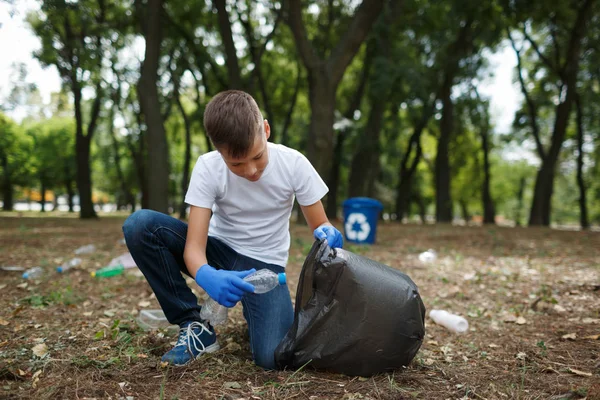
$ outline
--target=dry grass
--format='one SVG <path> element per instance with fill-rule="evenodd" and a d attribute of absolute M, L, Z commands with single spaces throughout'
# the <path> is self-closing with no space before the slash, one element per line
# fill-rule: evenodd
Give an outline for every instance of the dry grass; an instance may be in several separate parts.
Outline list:
<path fill-rule="evenodd" d="M 467 317 L 471 329 L 466 335 L 454 335 L 428 321 L 425 344 L 409 368 L 369 378 L 350 377 L 313 370 L 266 372 L 254 366 L 250 359 L 244 322 L 239 308 L 234 309 L 229 323 L 218 332 L 224 349 L 183 368 L 162 368 L 159 364 L 160 355 L 170 347 L 174 337 L 165 332 L 146 333 L 136 327 L 135 318 L 141 307 L 140 302 L 150 302 L 149 309 L 159 307 L 144 279 L 134 273 L 101 281 L 90 279 L 89 272 L 127 250 L 119 241 L 123 216 L 104 217 L 97 221 L 82 221 L 72 218 L 34 218 L 13 216 L 0 218 L 0 265 L 43 266 L 48 274 L 41 280 L 24 285 L 19 273 L 0 271 L 0 398 L 71 399 L 97 398 L 174 399 L 486 399 L 600 399 L 600 269 L 600 234 L 517 228 L 392 225 L 379 226 L 377 246 L 346 248 L 404 271 L 418 284 L 427 309 L 443 308 Z M 308 228 L 294 227 L 288 277 L 290 288 L 294 291 L 303 260 L 312 242 Z M 71 257 L 74 248 L 94 242 L 99 250 L 85 257 L 81 269 L 61 276 L 52 271 L 57 264 Z M 428 266 L 419 262 L 416 255 L 429 248 L 437 249 L 440 258 Z M 49 352 L 40 359 L 32 349 L 43 342 Z"/>

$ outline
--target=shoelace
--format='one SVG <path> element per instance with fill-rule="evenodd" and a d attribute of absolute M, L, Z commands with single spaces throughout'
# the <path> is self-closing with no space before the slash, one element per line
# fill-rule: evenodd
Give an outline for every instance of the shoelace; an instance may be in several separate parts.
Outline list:
<path fill-rule="evenodd" d="M 212 333 L 207 329 L 205 325 L 198 321 L 194 321 L 189 324 L 186 328 L 180 328 L 180 335 L 176 344 L 175 347 L 187 345 L 188 350 L 191 354 L 195 354 L 192 350 L 192 345 L 197 352 L 203 352 L 206 348 L 202 342 L 199 336 L 205 331 L 212 336 Z M 198 328 L 200 329 L 199 333 L 194 332 L 194 328 Z M 196 344 L 198 343 L 200 344 L 201 348 Z"/>

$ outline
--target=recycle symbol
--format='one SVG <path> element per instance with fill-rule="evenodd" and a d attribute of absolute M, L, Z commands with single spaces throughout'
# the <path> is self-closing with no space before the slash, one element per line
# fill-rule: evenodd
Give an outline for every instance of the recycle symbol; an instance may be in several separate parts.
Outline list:
<path fill-rule="evenodd" d="M 351 213 L 347 218 L 345 223 L 345 227 L 346 235 L 349 240 L 353 240 L 364 241 L 368 237 L 371 230 L 370 224 L 367 222 L 367 218 L 364 214 L 360 213 Z"/>

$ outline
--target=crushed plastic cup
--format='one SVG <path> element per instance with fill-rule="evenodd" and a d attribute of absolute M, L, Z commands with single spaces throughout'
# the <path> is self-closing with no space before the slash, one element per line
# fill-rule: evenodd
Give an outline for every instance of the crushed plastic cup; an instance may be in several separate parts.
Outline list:
<path fill-rule="evenodd" d="M 444 310 L 431 310 L 429 316 L 435 323 L 444 327 L 450 331 L 457 333 L 463 333 L 467 331 L 469 327 L 468 321 L 464 318 L 460 316 L 450 313 Z"/>
<path fill-rule="evenodd" d="M 160 309 L 152 309 L 150 310 L 141 310 L 137 318 L 137 322 L 140 327 L 145 331 L 155 330 L 160 329 L 166 329 L 171 331 L 177 331 L 179 327 L 175 325 L 170 324 L 166 318 L 163 311 Z"/>
<path fill-rule="evenodd" d="M 419 254 L 418 259 L 423 263 L 431 263 L 437 260 L 437 254 L 433 249 L 429 249 L 429 250 Z"/>
<path fill-rule="evenodd" d="M 73 252 L 77 255 L 94 253 L 93 252 L 96 250 L 96 246 L 94 244 L 90 244 L 78 248 Z"/>

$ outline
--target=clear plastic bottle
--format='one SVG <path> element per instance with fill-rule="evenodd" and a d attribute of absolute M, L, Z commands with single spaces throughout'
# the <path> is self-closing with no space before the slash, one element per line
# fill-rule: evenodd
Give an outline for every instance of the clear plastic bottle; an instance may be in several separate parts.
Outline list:
<path fill-rule="evenodd" d="M 81 258 L 74 258 L 67 262 L 66 262 L 57 268 L 57 272 L 62 273 L 67 271 L 81 264 L 82 261 Z"/>
<path fill-rule="evenodd" d="M 245 277 L 244 281 L 251 283 L 255 289 L 254 294 L 260 294 L 265 293 L 277 287 L 277 286 L 286 284 L 286 273 L 276 273 L 266 269 L 261 269 Z M 209 297 L 204 303 L 201 310 L 200 317 L 204 320 L 208 321 L 212 326 L 223 324 L 227 319 L 228 309 Z"/>
<path fill-rule="evenodd" d="M 34 267 L 27 270 L 23 273 L 22 277 L 25 279 L 34 279 L 40 277 L 44 274 L 44 272 L 42 268 L 38 266 L 39 267 Z"/>
<path fill-rule="evenodd" d="M 80 247 L 73 252 L 77 255 L 85 254 L 89 254 L 95 252 L 96 248 L 97 247 L 93 244 L 88 244 L 90 245 L 87 245 Z"/>

